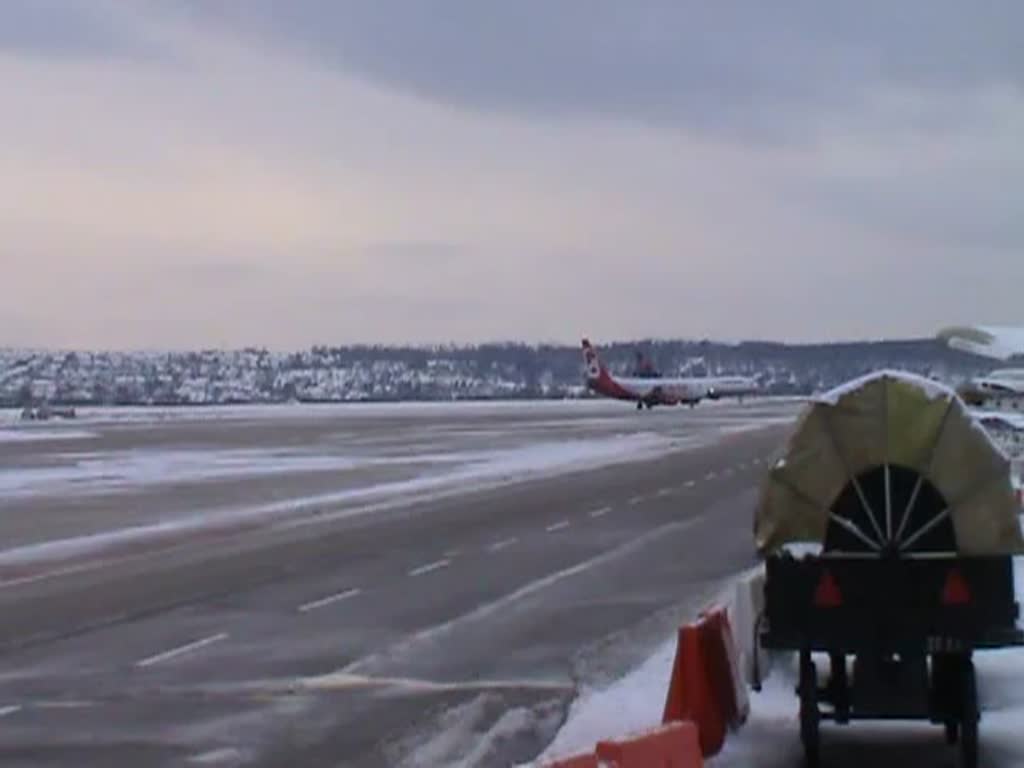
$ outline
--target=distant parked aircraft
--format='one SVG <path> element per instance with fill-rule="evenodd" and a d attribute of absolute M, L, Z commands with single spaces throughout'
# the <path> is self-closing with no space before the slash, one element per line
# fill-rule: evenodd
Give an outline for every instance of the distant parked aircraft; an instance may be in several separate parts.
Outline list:
<path fill-rule="evenodd" d="M 722 397 L 742 397 L 757 391 L 757 384 L 753 379 L 738 376 L 722 377 L 666 377 L 659 373 L 645 357 L 638 354 L 636 370 L 630 377 L 618 377 L 611 374 L 603 364 L 594 348 L 587 339 L 582 339 L 582 348 L 586 372 L 586 381 L 589 389 L 606 397 L 635 402 L 638 410 L 646 406 L 649 410 L 656 405 L 671 405 L 686 404 L 693 407 L 703 399 L 717 400 Z"/>

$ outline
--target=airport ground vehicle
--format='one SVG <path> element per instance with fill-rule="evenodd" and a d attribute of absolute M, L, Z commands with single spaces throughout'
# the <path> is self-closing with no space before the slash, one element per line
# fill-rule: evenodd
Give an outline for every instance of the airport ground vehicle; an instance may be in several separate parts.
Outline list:
<path fill-rule="evenodd" d="M 808 766 L 818 765 L 821 719 L 843 724 L 859 719 L 924 719 L 943 726 L 949 743 L 959 743 L 964 768 L 977 766 L 979 713 L 973 658 L 975 651 L 1024 644 L 1014 592 L 1013 555 L 1024 550 L 1007 460 L 954 393 L 906 375 L 884 372 L 850 384 L 810 405 L 764 484 L 754 535 L 766 561 L 765 604 L 760 640 L 767 649 L 794 651 L 799 657 L 800 733 Z M 794 555 L 785 545 L 798 542 L 817 544 L 812 551 Z M 825 657 L 829 669 L 822 685 L 815 660 Z"/>

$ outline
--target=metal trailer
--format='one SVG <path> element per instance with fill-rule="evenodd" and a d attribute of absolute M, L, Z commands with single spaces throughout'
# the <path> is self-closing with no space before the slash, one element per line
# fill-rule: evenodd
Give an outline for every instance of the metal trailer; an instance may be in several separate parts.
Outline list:
<path fill-rule="evenodd" d="M 1009 463 L 954 393 L 904 374 L 885 372 L 850 383 L 810 404 L 783 452 L 765 479 L 755 521 L 755 541 L 765 561 L 764 606 L 757 637 L 765 649 L 796 652 L 799 658 L 800 734 L 809 768 L 819 765 L 820 721 L 847 724 L 859 719 L 907 719 L 928 721 L 943 726 L 948 743 L 959 743 L 964 768 L 977 767 L 979 711 L 973 659 L 974 652 L 1024 644 L 1024 635 L 1018 627 L 1012 555 L 1024 552 L 1024 544 L 1009 475 Z M 811 544 L 813 552 L 796 557 L 788 548 L 798 543 Z"/>
<path fill-rule="evenodd" d="M 972 654 L 977 650 L 1024 644 L 1024 635 L 1016 627 L 1017 605 L 1014 600 L 1012 562 L 1008 557 L 869 560 L 826 555 L 801 559 L 779 556 L 766 560 L 765 613 L 761 642 L 765 648 L 799 652 L 800 734 L 809 768 L 819 764 L 819 722 L 824 719 L 843 725 L 857 719 L 924 719 L 944 727 L 949 744 L 960 743 L 964 768 L 977 767 L 979 714 Z M 813 653 L 827 654 L 828 673 L 824 685 L 820 684 Z"/>

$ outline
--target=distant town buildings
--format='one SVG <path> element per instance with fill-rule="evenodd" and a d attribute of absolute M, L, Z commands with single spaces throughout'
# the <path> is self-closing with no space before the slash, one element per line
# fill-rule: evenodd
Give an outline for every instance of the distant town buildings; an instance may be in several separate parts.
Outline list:
<path fill-rule="evenodd" d="M 373 347 L 368 346 L 316 347 L 297 353 L 281 353 L 260 349 L 184 352 L 69 352 L 0 350 L 0 406 L 15 408 L 110 404 L 143 405 L 423 400 L 583 397 L 581 354 L 575 346 L 497 344 L 425 348 Z M 828 387 L 879 367 L 900 368 L 951 382 L 985 371 L 986 362 L 928 340 L 796 346 L 756 342 L 729 345 L 710 342 L 662 341 L 611 344 L 601 348 L 602 356 L 615 370 L 630 371 L 638 349 L 662 372 L 692 375 L 756 375 L 767 393 L 805 394 Z"/>

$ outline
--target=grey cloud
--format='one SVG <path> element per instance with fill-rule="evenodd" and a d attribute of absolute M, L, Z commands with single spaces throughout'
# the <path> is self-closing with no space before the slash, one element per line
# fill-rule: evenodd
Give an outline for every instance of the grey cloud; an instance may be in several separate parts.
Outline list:
<path fill-rule="evenodd" d="M 1019 45 L 1019 30 L 1024 27 L 1024 5 L 1012 0 L 994 0 L 978 6 L 952 0 L 870 0 L 846 4 L 799 0 L 784 3 L 659 0 L 638 4 L 609 0 L 578 0 L 486 3 L 475 0 L 449 0 L 445 3 L 313 0 L 288 4 L 265 0 L 242 3 L 180 0 L 201 18 L 302 50 L 324 62 L 378 82 L 462 107 L 530 113 L 604 115 L 742 133 L 771 133 L 798 128 L 806 116 L 799 110 L 841 108 L 881 81 L 923 88 L 969 87 L 992 82 L 1024 84 L 1024 46 Z"/>
<path fill-rule="evenodd" d="M 129 25 L 123 24 L 117 9 L 132 9 L 131 5 L 118 6 L 109 2 L 82 0 L 4 0 L 0 5 L 0 51 L 11 51 L 36 55 L 62 57 L 104 57 L 153 58 L 166 54 L 156 48 Z M 134 9 L 141 9 L 143 0 Z"/>

